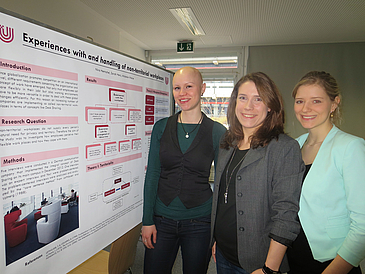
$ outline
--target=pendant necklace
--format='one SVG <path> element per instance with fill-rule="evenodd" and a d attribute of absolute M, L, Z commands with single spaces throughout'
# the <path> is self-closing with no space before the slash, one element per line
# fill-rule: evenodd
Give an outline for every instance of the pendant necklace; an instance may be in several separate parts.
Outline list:
<path fill-rule="evenodd" d="M 185 134 L 185 138 L 187 138 L 187 140 L 190 136 L 189 137 L 189 132 L 185 131 L 183 124 L 182 117 L 182 113 L 180 113 L 180 119 L 182 128 Z M 203 115 L 201 115 L 201 117 L 198 123 L 190 133 L 190 134 L 195 131 L 195 130 L 202 121 L 203 117 Z"/>
<path fill-rule="evenodd" d="M 241 164 L 245 158 L 248 152 L 246 152 L 246 153 L 238 163 L 233 169 L 229 177 L 229 181 L 228 178 L 228 171 L 232 162 L 233 159 L 236 153 L 237 149 L 237 147 L 235 147 L 233 154 L 231 158 L 227 167 L 226 174 L 226 187 L 224 195 L 224 203 L 228 204 L 228 191 L 230 182 L 233 174 L 237 167 L 241 165 Z"/>

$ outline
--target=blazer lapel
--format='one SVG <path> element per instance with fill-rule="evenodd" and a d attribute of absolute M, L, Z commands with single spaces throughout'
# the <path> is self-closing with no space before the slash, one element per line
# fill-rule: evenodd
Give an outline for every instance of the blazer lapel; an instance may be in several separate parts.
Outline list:
<path fill-rule="evenodd" d="M 240 167 L 240 169 L 244 168 L 244 167 L 248 166 L 257 161 L 263 157 L 264 157 L 265 152 L 265 148 L 263 147 L 259 147 L 255 149 L 250 149 L 247 153 L 245 158 Z"/>
<path fill-rule="evenodd" d="M 265 148 L 264 147 L 260 147 L 256 149 L 250 149 L 247 153 L 244 160 L 241 165 L 239 169 L 241 169 L 257 161 L 263 157 L 264 157 L 265 152 Z M 218 160 L 217 172 L 218 177 L 216 178 L 219 179 L 232 154 L 234 150 L 235 149 L 231 147 L 227 150 L 221 148 L 219 157 L 223 160 L 219 161 Z"/>
<path fill-rule="evenodd" d="M 223 171 L 233 152 L 233 148 L 231 146 L 228 150 L 224 149 L 220 149 L 220 151 L 219 158 L 223 160 L 218 161 L 217 170 L 217 171 L 221 173 Z"/>

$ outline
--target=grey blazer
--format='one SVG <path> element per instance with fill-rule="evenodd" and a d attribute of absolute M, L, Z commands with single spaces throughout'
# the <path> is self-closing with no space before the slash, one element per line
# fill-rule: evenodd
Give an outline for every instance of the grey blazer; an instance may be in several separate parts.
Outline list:
<path fill-rule="evenodd" d="M 304 170 L 304 164 L 302 160 L 300 149 L 297 141 L 286 135 L 281 134 L 278 140 L 273 139 L 267 146 L 249 150 L 237 173 L 235 181 L 237 221 L 238 257 L 242 268 L 250 272 L 262 267 L 265 262 L 270 243 L 270 237 L 278 239 L 284 239 L 288 242 L 294 241 L 299 233 L 300 227 L 297 215 L 299 208 L 299 200 Z M 218 194 L 222 173 L 233 152 L 233 147 L 228 150 L 220 149 L 216 171 L 212 210 L 212 236 L 213 238 L 218 199 Z M 289 269 L 287 259 L 284 257 L 280 270 L 286 273 Z"/>

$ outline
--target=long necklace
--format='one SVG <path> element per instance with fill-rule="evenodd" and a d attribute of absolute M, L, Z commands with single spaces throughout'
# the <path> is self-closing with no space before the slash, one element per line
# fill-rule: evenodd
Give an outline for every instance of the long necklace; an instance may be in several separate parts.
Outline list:
<path fill-rule="evenodd" d="M 242 163 L 246 156 L 248 152 L 246 152 L 246 153 L 238 163 L 233 169 L 229 177 L 229 181 L 228 178 L 228 171 L 232 162 L 233 159 L 236 153 L 237 149 L 237 147 L 235 147 L 233 154 L 230 160 L 226 170 L 226 187 L 224 195 L 224 203 L 228 203 L 228 191 L 230 182 L 233 174 L 237 167 Z"/>
<path fill-rule="evenodd" d="M 189 136 L 189 132 L 185 131 L 183 124 L 182 117 L 182 113 L 180 113 L 180 119 L 182 127 L 183 130 L 185 134 L 185 138 L 189 139 L 187 138 L 191 137 Z M 203 117 L 203 115 L 201 115 L 201 117 L 198 123 L 190 133 L 190 134 L 195 131 L 198 126 L 202 121 Z"/>

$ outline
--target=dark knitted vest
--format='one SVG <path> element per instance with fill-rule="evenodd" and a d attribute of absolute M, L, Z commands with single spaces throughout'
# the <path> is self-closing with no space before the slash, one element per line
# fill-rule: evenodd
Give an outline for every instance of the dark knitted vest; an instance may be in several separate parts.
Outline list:
<path fill-rule="evenodd" d="M 160 141 L 160 154 L 161 170 L 158 188 L 158 195 L 162 202 L 167 206 L 178 196 L 186 208 L 192 208 L 200 205 L 205 202 L 211 197 L 212 193 L 209 183 L 210 168 L 215 155 L 213 147 L 212 133 L 214 122 L 203 114 L 203 119 L 198 132 L 191 145 L 184 154 L 181 151 L 177 135 L 177 125 L 178 113 L 168 118 L 165 130 Z"/>

